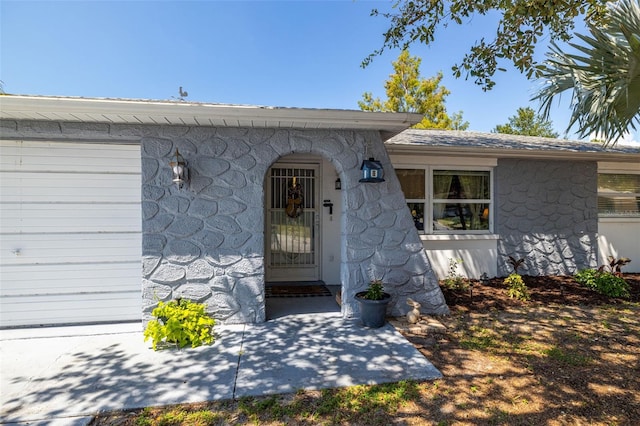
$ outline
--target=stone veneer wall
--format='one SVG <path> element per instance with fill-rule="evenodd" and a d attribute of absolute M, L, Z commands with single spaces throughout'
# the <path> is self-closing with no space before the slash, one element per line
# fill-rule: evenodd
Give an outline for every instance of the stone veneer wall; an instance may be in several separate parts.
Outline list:
<path fill-rule="evenodd" d="M 265 321 L 264 267 L 264 183 L 268 168 L 281 157 L 294 153 L 316 154 L 329 159 L 343 181 L 342 252 L 341 278 L 343 286 L 343 315 L 347 318 L 358 314 L 353 298 L 356 292 L 364 289 L 371 278 L 382 278 L 394 298 L 389 308 L 392 316 L 406 313 L 406 296 L 422 302 L 424 312 L 443 314 L 448 310 L 405 203 L 398 181 L 394 173 L 389 173 L 387 182 L 378 184 L 359 184 L 361 160 L 368 144 L 371 153 L 381 160 L 386 171 L 391 171 L 391 164 L 377 132 L 274 130 L 231 128 L 185 128 L 183 134 L 170 137 L 158 135 L 142 137 L 143 231 L 143 282 L 144 311 L 147 316 L 158 301 L 180 296 L 207 303 L 211 311 L 225 323 L 249 323 Z M 169 158 L 177 147 L 188 162 L 191 176 L 188 190 L 178 190 L 171 181 L 168 166 Z"/>
<path fill-rule="evenodd" d="M 159 300 L 184 297 L 208 303 L 208 308 L 221 322 L 232 323 L 260 322 L 265 320 L 264 273 L 264 183 L 267 170 L 278 159 L 292 153 L 315 154 L 328 159 L 336 169 L 343 183 L 343 199 L 341 257 L 341 277 L 343 289 L 343 316 L 350 317 L 359 315 L 354 293 L 365 289 L 371 278 L 382 278 L 393 299 L 388 311 L 393 315 L 401 315 L 407 312 L 406 297 L 422 302 L 423 313 L 446 314 L 448 309 L 412 220 L 398 181 L 379 135 L 376 131 L 331 131 L 224 128 L 1 120 L 2 138 L 72 141 L 96 143 L 141 143 L 143 240 L 142 269 L 143 319 L 147 320 Z M 188 162 L 192 178 L 188 188 L 180 190 L 172 183 L 168 162 L 177 147 Z M 360 166 L 365 153 L 380 160 L 386 172 L 386 183 L 360 184 Z"/>
<path fill-rule="evenodd" d="M 513 272 L 507 256 L 526 259 L 525 266 L 518 272 L 530 275 L 574 274 L 578 269 L 597 266 L 597 162 L 499 159 L 495 174 L 495 232 L 501 236 L 498 242 L 498 275 L 506 276 Z"/>

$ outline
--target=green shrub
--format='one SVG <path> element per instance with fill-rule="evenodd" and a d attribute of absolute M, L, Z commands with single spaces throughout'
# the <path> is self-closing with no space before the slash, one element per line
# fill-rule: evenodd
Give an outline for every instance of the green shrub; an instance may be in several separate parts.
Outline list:
<path fill-rule="evenodd" d="M 188 345 L 195 347 L 205 344 L 210 344 L 214 342 L 213 329 L 216 321 L 206 314 L 204 304 L 192 302 L 184 299 L 177 299 L 166 303 L 162 302 L 152 311 L 152 315 L 158 319 L 149 321 L 144 332 L 144 340 L 152 339 L 152 346 L 154 350 L 164 347 L 175 345 L 182 348 Z"/>
<path fill-rule="evenodd" d="M 630 294 L 629 292 L 630 288 L 629 284 L 621 277 L 608 273 L 604 273 L 606 274 L 601 274 L 598 280 L 598 291 L 605 295 L 610 297 L 614 297 L 629 298 Z"/>
<path fill-rule="evenodd" d="M 469 286 L 467 281 L 464 276 L 460 275 L 457 271 L 458 266 L 464 261 L 461 259 L 455 259 L 449 258 L 449 268 L 447 277 L 443 281 L 444 287 L 454 290 L 466 290 Z"/>
<path fill-rule="evenodd" d="M 575 274 L 574 278 L 578 283 L 591 289 L 596 290 L 597 288 L 597 277 L 601 273 L 594 269 L 584 269 L 579 271 Z"/>
<path fill-rule="evenodd" d="M 512 273 L 503 281 L 508 287 L 507 293 L 511 298 L 515 298 L 522 301 L 529 301 L 530 297 L 528 289 L 521 276 L 516 273 Z"/>
<path fill-rule="evenodd" d="M 364 297 L 369 300 L 382 300 L 384 297 L 384 291 L 383 284 L 381 280 L 374 279 L 370 283 L 367 289 Z"/>
<path fill-rule="evenodd" d="M 630 298 L 630 293 L 629 292 L 630 288 L 629 284 L 621 277 L 614 274 L 615 273 L 599 270 L 589 269 L 585 269 L 578 272 L 574 277 L 577 282 L 601 294 L 612 297 Z"/>

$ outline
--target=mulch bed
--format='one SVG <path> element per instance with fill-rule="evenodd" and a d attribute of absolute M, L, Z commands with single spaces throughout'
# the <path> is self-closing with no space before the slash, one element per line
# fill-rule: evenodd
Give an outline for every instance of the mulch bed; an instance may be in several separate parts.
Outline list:
<path fill-rule="evenodd" d="M 503 283 L 504 278 L 492 278 L 486 286 L 477 280 L 472 280 L 468 291 L 458 291 L 449 289 L 442 286 L 442 290 L 448 305 L 452 310 L 457 309 L 477 311 L 483 311 L 492 309 L 503 310 L 508 308 L 517 307 L 543 305 L 568 305 L 587 306 L 622 303 L 623 299 L 613 299 L 595 292 L 577 283 L 572 276 L 530 276 L 522 275 L 523 279 L 529 290 L 531 301 L 525 302 L 509 297 L 506 293 L 506 287 Z M 640 273 L 623 274 L 624 279 L 631 285 L 631 298 L 625 301 L 640 302 Z"/>

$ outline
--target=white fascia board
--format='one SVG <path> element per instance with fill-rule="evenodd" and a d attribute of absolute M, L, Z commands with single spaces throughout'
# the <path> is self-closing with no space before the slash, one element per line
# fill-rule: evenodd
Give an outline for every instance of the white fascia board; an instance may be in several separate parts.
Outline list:
<path fill-rule="evenodd" d="M 186 122 L 201 122 L 208 123 L 209 118 L 226 122 L 232 127 L 239 127 L 241 123 L 252 123 L 252 127 L 273 127 L 323 129 L 359 129 L 379 131 L 385 135 L 385 139 L 410 127 L 422 119 L 421 114 L 372 112 L 349 110 L 290 108 L 238 105 L 211 104 L 174 101 L 127 100 L 4 95 L 0 97 L 0 119 L 33 119 L 38 116 L 42 120 L 58 120 L 94 122 L 98 121 L 137 124 L 155 124 L 159 122 Z M 94 117 L 91 119 L 79 117 Z"/>
<path fill-rule="evenodd" d="M 604 161 L 599 161 L 598 164 L 598 172 L 621 173 L 640 173 L 640 161 L 638 161 L 627 163 L 612 162 Z"/>
<path fill-rule="evenodd" d="M 395 144 L 387 144 L 386 149 L 390 155 L 427 155 L 460 156 L 486 158 L 507 158 L 540 159 L 570 160 L 579 161 L 600 161 L 615 162 L 640 163 L 640 153 L 600 152 L 586 152 L 555 150 L 532 150 L 504 149 L 497 149 L 473 147 L 453 147 L 431 146 L 424 145 L 420 146 Z"/>

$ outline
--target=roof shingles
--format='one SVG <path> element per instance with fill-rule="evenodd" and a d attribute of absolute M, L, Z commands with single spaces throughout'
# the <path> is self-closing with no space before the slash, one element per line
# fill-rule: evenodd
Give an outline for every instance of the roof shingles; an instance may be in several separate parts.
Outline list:
<path fill-rule="evenodd" d="M 640 148 L 618 145 L 614 147 L 605 148 L 598 143 L 581 141 L 495 133 L 485 133 L 465 131 L 425 130 L 408 129 L 386 141 L 386 144 L 391 146 L 398 145 L 413 146 L 436 147 L 463 148 L 498 150 L 513 149 L 527 151 L 560 151 L 578 153 L 607 153 L 630 154 L 640 154 Z"/>

